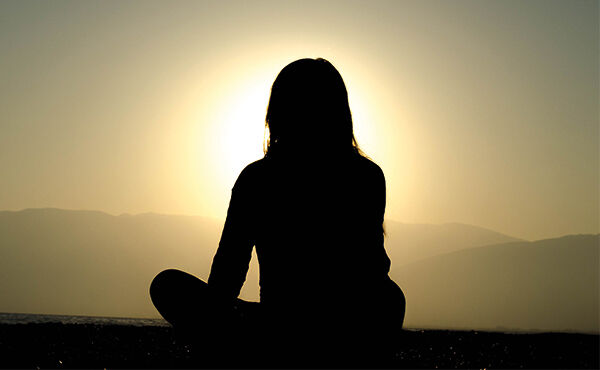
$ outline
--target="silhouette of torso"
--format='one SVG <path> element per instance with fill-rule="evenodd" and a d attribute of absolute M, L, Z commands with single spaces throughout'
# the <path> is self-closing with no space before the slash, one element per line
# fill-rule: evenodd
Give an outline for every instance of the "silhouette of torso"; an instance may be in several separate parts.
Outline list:
<path fill-rule="evenodd" d="M 323 313 L 332 310 L 337 312 L 349 302 L 366 302 L 388 278 L 390 262 L 384 248 L 383 222 L 385 207 L 385 181 L 383 173 L 377 165 L 362 156 L 354 154 L 346 157 L 328 158 L 265 158 L 246 166 L 233 187 L 227 218 L 217 252 L 214 258 L 208 284 L 226 297 L 233 299 L 238 296 L 246 275 L 253 245 L 256 247 L 260 270 L 260 300 L 263 305 L 279 312 Z M 361 304 L 353 304 L 358 310 Z"/>

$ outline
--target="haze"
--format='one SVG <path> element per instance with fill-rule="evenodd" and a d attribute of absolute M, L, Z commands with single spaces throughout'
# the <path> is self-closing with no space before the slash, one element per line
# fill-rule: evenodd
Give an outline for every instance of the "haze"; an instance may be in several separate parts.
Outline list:
<path fill-rule="evenodd" d="M 177 1 L 5 1 L 0 2 L 0 170 L 0 209 L 13 210 L 34 207 L 101 210 L 113 214 L 151 212 L 224 217 L 233 181 L 245 165 L 261 157 L 265 112 L 270 86 L 282 66 L 301 57 L 326 57 L 339 69 L 348 86 L 358 142 L 386 173 L 388 194 L 387 218 L 410 223 L 463 222 L 530 240 L 599 231 L 598 72 L 598 1 L 260 1 Z M 319 141 L 319 128 L 306 126 Z"/>
<path fill-rule="evenodd" d="M 600 331 L 599 320 L 600 290 L 599 269 L 600 235 L 574 235 L 532 242 L 522 240 L 490 230 L 462 224 L 429 225 L 407 224 L 388 221 L 385 247 L 392 261 L 390 277 L 401 286 L 407 298 L 406 328 L 438 328 L 534 331 L 571 331 L 596 333 Z M 148 288 L 157 271 L 176 267 L 206 280 L 222 227 L 222 221 L 211 218 L 152 214 L 112 216 L 102 212 L 49 209 L 29 209 L 16 212 L 0 211 L 0 269 L 3 277 L 0 281 L 0 312 L 133 317 L 160 317 L 150 300 Z M 254 257 L 241 294 L 242 299 L 258 301 L 258 265 Z M 348 302 L 363 298 L 348 296 Z M 356 271 L 356 276 L 362 276 L 363 271 Z"/>

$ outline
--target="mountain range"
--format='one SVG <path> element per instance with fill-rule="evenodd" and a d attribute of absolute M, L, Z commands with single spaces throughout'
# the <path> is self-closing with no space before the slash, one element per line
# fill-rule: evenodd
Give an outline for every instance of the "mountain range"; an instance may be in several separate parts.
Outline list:
<path fill-rule="evenodd" d="M 530 242 L 479 227 L 455 223 L 438 225 L 407 224 L 386 220 L 386 249 L 392 261 L 391 277 L 404 289 L 407 298 L 406 327 L 506 330 L 530 330 L 598 332 L 598 265 L 599 235 L 580 235 Z M 158 317 L 147 294 L 151 279 L 162 269 L 177 268 L 190 272 L 203 279 L 207 278 L 223 225 L 223 220 L 202 217 L 149 214 L 113 216 L 102 212 L 53 209 L 29 209 L 20 211 L 0 211 L 0 312 L 12 312 L 135 317 Z M 241 298 L 258 300 L 258 266 L 254 255 Z"/>

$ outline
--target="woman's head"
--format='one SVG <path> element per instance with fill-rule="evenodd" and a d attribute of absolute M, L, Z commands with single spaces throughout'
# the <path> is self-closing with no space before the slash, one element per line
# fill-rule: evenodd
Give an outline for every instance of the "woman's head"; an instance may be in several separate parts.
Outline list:
<path fill-rule="evenodd" d="M 280 72 L 273 84 L 266 117 L 266 125 L 269 130 L 269 135 L 265 147 L 265 155 L 270 156 L 276 153 L 285 152 L 292 154 L 299 155 L 306 153 L 316 154 L 345 153 L 360 153 L 354 136 L 352 120 L 346 87 L 340 74 L 331 63 L 324 59 L 317 59 L 300 59 L 289 64 Z"/>

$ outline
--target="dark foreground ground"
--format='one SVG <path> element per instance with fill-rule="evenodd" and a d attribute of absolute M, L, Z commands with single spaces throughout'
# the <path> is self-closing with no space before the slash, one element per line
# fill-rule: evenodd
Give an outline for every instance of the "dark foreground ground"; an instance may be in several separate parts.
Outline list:
<path fill-rule="evenodd" d="M 118 325 L 50 324 L 0 324 L 0 367 L 8 368 L 197 368 L 205 365 L 192 346 L 178 343 L 170 327 L 151 326 L 141 327 Z M 553 333 L 535 334 L 508 334 L 487 332 L 426 330 L 422 331 L 404 331 L 403 336 L 403 345 L 381 363 L 390 368 L 599 368 L 599 335 Z M 288 367 L 297 367 L 291 358 Z"/>

